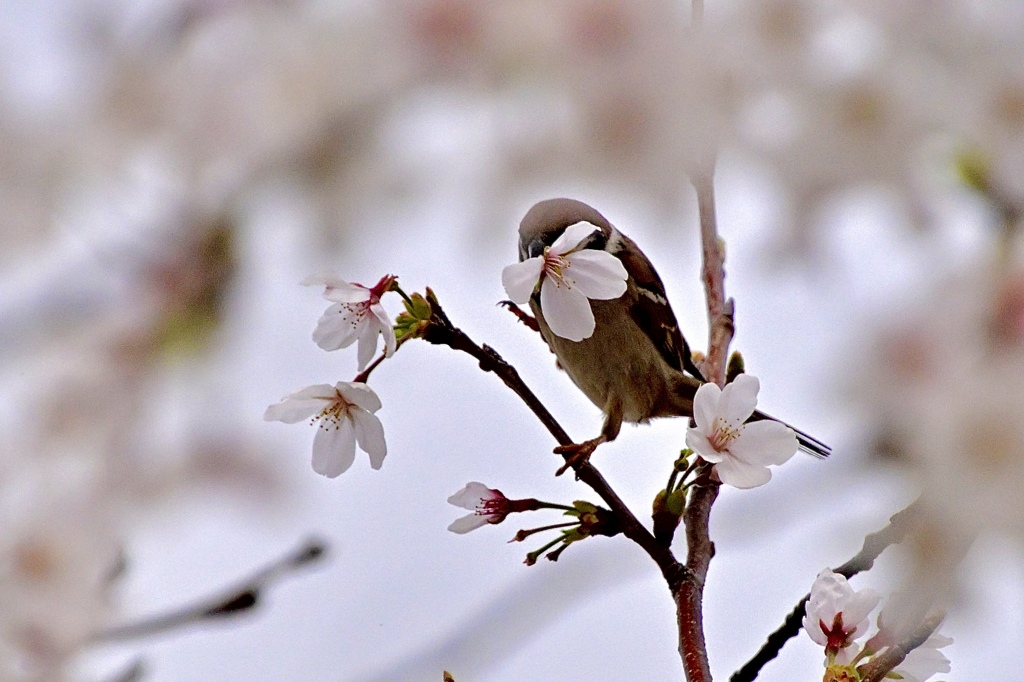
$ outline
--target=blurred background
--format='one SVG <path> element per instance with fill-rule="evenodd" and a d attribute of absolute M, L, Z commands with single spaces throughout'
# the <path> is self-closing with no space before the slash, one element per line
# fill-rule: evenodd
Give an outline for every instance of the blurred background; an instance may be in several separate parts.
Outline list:
<path fill-rule="evenodd" d="M 950 680 L 1010 679 L 1024 642 L 1024 283 L 1018 230 L 1024 198 L 1024 6 L 1016 0 L 708 0 L 700 31 L 682 0 L 7 0 L 0 3 L 0 580 L 0 680 L 108 680 L 134 670 L 145 680 L 439 680 L 445 668 L 459 681 L 681 679 L 673 605 L 656 568 L 623 537 L 573 545 L 556 563 L 521 564 L 544 536 L 508 545 L 516 529 L 558 522 L 542 512 L 456 537 L 445 526 L 463 513 L 444 501 L 469 480 L 480 481 L 513 497 L 596 500 L 568 475 L 556 480 L 551 438 L 508 390 L 464 356 L 414 341 L 376 370 L 370 382 L 380 397 L 390 455 L 379 472 L 362 455 L 343 477 L 326 480 L 309 467 L 313 428 L 262 421 L 265 406 L 306 385 L 350 380 L 356 372 L 355 350 L 324 354 L 309 337 L 327 303 L 301 279 L 324 270 L 367 285 L 392 272 L 408 292 L 432 286 L 456 324 L 507 357 L 577 440 L 597 434 L 601 415 L 558 371 L 540 340 L 498 307 L 501 268 L 515 260 L 517 221 L 537 199 L 566 195 L 589 202 L 641 245 L 659 270 L 692 347 L 702 349 L 707 335 L 690 169 L 716 153 L 720 228 L 727 252 L 727 292 L 737 300 L 737 348 L 762 383 L 761 406 L 836 448 L 827 463 L 797 457 L 756 491 L 723 490 L 711 520 L 718 551 L 707 583 L 705 616 L 712 671 L 723 680 L 751 656 L 826 566 L 842 564 L 894 513 L 923 494 L 927 532 L 885 554 L 874 571 L 853 581 L 888 592 L 924 580 L 949 599 Z M 328 560 L 275 584 L 253 613 L 114 645 L 94 643 L 98 632 L 197 601 L 285 553 L 309 536 L 329 544 Z M 626 430 L 593 461 L 642 518 L 682 447 L 685 422 L 672 420 Z M 760 676 L 765 680 L 817 679 L 822 651 L 801 635 Z"/>

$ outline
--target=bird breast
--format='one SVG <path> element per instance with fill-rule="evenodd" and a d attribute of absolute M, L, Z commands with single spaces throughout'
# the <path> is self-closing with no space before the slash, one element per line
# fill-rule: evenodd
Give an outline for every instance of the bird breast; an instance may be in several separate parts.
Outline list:
<path fill-rule="evenodd" d="M 543 335 L 562 367 L 581 391 L 607 415 L 619 405 L 625 422 L 644 422 L 654 417 L 671 415 L 671 389 L 680 374 L 665 362 L 651 341 L 628 315 L 629 306 L 620 300 L 591 300 L 596 323 L 595 332 L 588 338 L 576 343 L 551 333 L 536 300 L 531 301 L 531 307 L 540 324 Z"/>

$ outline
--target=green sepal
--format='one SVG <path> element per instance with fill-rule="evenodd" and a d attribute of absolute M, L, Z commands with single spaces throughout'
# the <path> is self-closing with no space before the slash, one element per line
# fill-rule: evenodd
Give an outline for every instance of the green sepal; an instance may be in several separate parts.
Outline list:
<path fill-rule="evenodd" d="M 402 299 L 405 310 L 397 316 L 394 328 L 397 340 L 408 338 L 422 337 L 429 325 L 432 312 L 431 305 L 425 297 L 418 293 L 413 293 L 408 300 Z"/>

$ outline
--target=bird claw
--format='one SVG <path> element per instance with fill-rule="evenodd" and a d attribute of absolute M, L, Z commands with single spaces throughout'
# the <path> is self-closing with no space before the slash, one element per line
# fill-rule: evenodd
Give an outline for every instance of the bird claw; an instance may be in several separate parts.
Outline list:
<path fill-rule="evenodd" d="M 517 317 L 519 321 L 529 328 L 536 332 L 540 333 L 540 328 L 536 318 L 523 311 L 518 305 L 510 300 L 502 300 L 497 304 L 506 308 Z"/>
<path fill-rule="evenodd" d="M 553 449 L 555 453 L 565 456 L 565 462 L 556 472 L 556 476 L 560 476 L 570 468 L 576 469 L 588 463 L 591 456 L 598 446 L 608 439 L 603 435 L 577 444 L 561 445 Z"/>

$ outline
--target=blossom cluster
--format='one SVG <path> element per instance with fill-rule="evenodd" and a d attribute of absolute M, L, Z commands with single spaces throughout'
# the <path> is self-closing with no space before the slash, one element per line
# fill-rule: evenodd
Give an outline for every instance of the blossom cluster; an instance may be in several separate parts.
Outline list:
<path fill-rule="evenodd" d="M 334 478 L 347 471 L 354 462 L 356 444 L 369 455 L 372 468 L 380 470 L 387 452 L 383 426 L 375 414 L 383 406 L 374 391 L 363 381 L 308 386 L 287 396 L 279 403 L 268 407 L 264 415 L 265 420 L 292 423 L 310 419 L 311 424 L 319 424 L 314 438 L 312 463 L 314 471 L 329 478 Z M 397 345 L 395 332 L 389 317 L 380 302 L 381 296 L 392 288 L 396 280 L 394 276 L 384 276 L 373 288 L 347 282 L 333 275 L 308 277 L 303 284 L 324 286 L 323 296 L 332 303 L 319 320 L 312 338 L 323 350 L 332 351 L 358 343 L 358 364 L 360 371 L 365 368 L 376 351 L 379 337 L 383 336 L 385 343 L 384 358 L 394 354 Z"/>
<path fill-rule="evenodd" d="M 856 682 L 861 679 L 858 667 L 911 634 L 906 627 L 896 626 L 902 622 L 900 608 L 907 606 L 897 598 L 890 599 L 878 617 L 878 632 L 863 645 L 857 641 L 866 636 L 870 623 L 870 616 L 881 601 L 881 595 L 869 588 L 857 591 L 852 588 L 845 577 L 826 569 L 818 575 L 812 587 L 803 622 L 804 629 L 814 642 L 824 647 L 826 672 L 825 680 L 841 680 Z M 951 639 L 934 631 L 921 645 L 911 650 L 902 662 L 895 667 L 887 677 L 913 682 L 924 682 L 939 673 L 951 671 L 949 661 L 940 650 L 953 643 Z"/>

